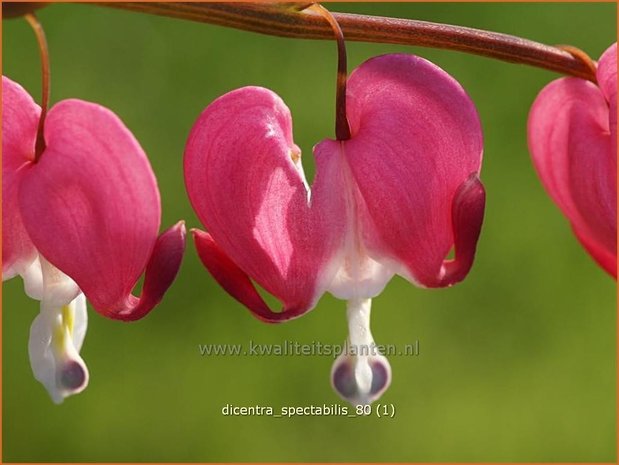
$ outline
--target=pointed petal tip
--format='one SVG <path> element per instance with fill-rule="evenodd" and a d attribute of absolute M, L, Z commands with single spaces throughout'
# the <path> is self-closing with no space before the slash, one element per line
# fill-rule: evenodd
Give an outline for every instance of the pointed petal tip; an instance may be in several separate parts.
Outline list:
<path fill-rule="evenodd" d="M 464 279 L 472 267 L 484 217 L 486 197 L 485 188 L 479 177 L 478 173 L 472 173 L 466 181 L 460 186 L 455 195 L 452 207 L 452 225 L 454 236 L 455 258 L 444 263 L 445 273 L 441 281 L 441 285 L 450 286 Z"/>
<path fill-rule="evenodd" d="M 486 196 L 484 187 L 479 177 L 479 173 L 474 172 L 458 187 L 452 201 L 452 225 L 455 257 L 451 260 L 445 260 L 440 270 L 438 277 L 421 279 L 420 284 L 430 288 L 449 287 L 463 280 L 471 269 L 475 257 L 477 245 L 484 217 Z"/>
<path fill-rule="evenodd" d="M 247 274 L 230 259 L 214 240 L 210 234 L 199 229 L 193 228 L 191 230 L 198 255 L 204 266 L 223 289 L 236 300 L 249 309 L 253 316 L 266 323 L 281 323 L 299 317 L 309 310 L 304 308 L 299 309 L 293 308 L 284 310 L 280 312 L 273 312 L 258 292 Z"/>
<path fill-rule="evenodd" d="M 155 245 L 155 249 L 153 251 L 153 255 L 151 255 L 151 261 L 155 253 L 160 253 L 164 250 L 167 255 L 173 254 L 177 258 L 182 258 L 177 256 L 180 251 L 182 257 L 186 244 L 186 227 L 183 219 L 160 234 Z"/>
<path fill-rule="evenodd" d="M 166 238 L 173 238 L 172 240 L 177 241 L 177 246 L 181 246 L 184 252 L 186 246 L 186 242 L 187 230 L 185 220 L 180 220 L 165 231 L 160 235 L 160 239 L 165 237 Z"/>
<path fill-rule="evenodd" d="M 161 301 L 178 274 L 186 246 L 186 229 L 185 224 L 182 220 L 165 231 L 158 237 L 146 269 L 143 289 L 140 298 L 130 295 L 128 296 L 124 306 L 121 310 L 104 310 L 94 308 L 108 318 L 129 322 L 139 320 L 148 314 Z"/>
<path fill-rule="evenodd" d="M 485 196 L 486 198 L 485 188 L 479 176 L 479 173 L 471 173 L 467 180 L 463 182 L 456 192 L 454 199 L 455 204 L 454 208 L 461 210 L 466 204 L 466 208 L 470 211 L 473 210 L 477 213 L 475 216 L 483 215 L 483 211 L 485 207 Z"/>
<path fill-rule="evenodd" d="M 193 228 L 191 232 L 193 236 L 196 249 L 199 257 L 204 266 L 223 289 L 239 302 L 248 308 L 258 318 L 262 315 L 270 311 L 267 305 L 257 291 L 246 273 L 231 260 L 218 246 L 210 234 L 199 229 Z"/>
<path fill-rule="evenodd" d="M 206 235 L 208 234 L 198 228 L 190 228 L 189 232 L 190 232 L 195 242 L 197 236 Z"/>

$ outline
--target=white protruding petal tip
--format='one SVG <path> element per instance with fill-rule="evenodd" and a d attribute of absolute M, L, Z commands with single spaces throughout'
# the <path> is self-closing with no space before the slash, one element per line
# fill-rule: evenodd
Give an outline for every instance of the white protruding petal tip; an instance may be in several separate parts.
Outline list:
<path fill-rule="evenodd" d="M 391 381 L 391 368 L 387 359 L 381 355 L 375 355 L 368 357 L 351 356 L 347 354 L 341 354 L 334 362 L 331 373 L 331 385 L 340 397 L 354 405 L 363 405 L 370 404 L 379 399 L 389 386 Z"/>
<path fill-rule="evenodd" d="M 34 377 L 44 385 L 54 403 L 60 404 L 68 396 L 79 393 L 87 386 L 89 378 L 88 370 L 79 353 L 84 337 L 87 325 L 86 314 L 86 302 L 84 297 L 82 293 L 68 305 L 60 307 L 51 306 L 44 300 L 41 304 L 41 310 L 33 322 L 30 333 L 29 348 L 29 355 Z"/>
<path fill-rule="evenodd" d="M 347 301 L 347 312 L 349 336 L 345 346 L 345 350 L 334 362 L 331 372 L 331 384 L 335 391 L 345 400 L 354 405 L 367 405 L 379 399 L 389 386 L 391 381 L 391 368 L 389 362 L 378 350 L 371 333 L 370 326 L 371 299 L 358 298 Z"/>

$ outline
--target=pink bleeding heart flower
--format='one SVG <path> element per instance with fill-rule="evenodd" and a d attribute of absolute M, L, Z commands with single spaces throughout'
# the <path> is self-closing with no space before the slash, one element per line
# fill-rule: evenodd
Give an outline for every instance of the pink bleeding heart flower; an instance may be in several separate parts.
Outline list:
<path fill-rule="evenodd" d="M 157 237 L 161 214 L 159 194 L 155 178 L 147 158 L 137 141 L 116 115 L 102 106 L 79 100 L 65 100 L 55 105 L 46 116 L 44 130 L 45 147 L 39 157 L 35 157 L 35 145 L 41 109 L 21 86 L 3 76 L 3 115 L 2 119 L 3 179 L 3 281 L 19 274 L 24 278 L 26 293 L 41 301 L 41 313 L 31 327 L 30 358 L 34 374 L 47 388 L 54 401 L 59 402 L 68 395 L 81 391 L 87 383 L 88 373 L 79 352 L 86 329 L 85 296 L 97 311 L 106 317 L 128 321 L 142 318 L 160 301 L 175 277 L 180 265 L 185 243 L 185 229 L 182 221 Z M 146 273 L 141 296 L 136 298 L 131 292 L 140 276 Z"/>
<path fill-rule="evenodd" d="M 282 100 L 270 90 L 257 87 L 244 87 L 220 97 L 205 109 L 191 131 L 185 151 L 185 180 L 191 203 L 208 232 L 194 231 L 194 239 L 201 260 L 220 285 L 262 321 L 279 322 L 295 318 L 312 309 L 325 291 L 348 301 L 349 336 L 344 353 L 336 360 L 332 372 L 332 385 L 343 398 L 359 405 L 377 399 L 388 386 L 392 375 L 388 362 L 376 349 L 369 327 L 371 298 L 379 294 L 395 273 L 422 287 L 447 287 L 465 278 L 472 264 L 484 213 L 485 193 L 478 176 L 482 157 L 482 135 L 478 115 L 469 97 L 454 79 L 432 63 L 413 55 L 396 54 L 377 57 L 362 64 L 348 79 L 347 112 L 352 137 L 346 141 L 324 140 L 315 147 L 316 175 L 310 191 L 300 161 L 300 149 L 293 143 L 291 114 Z M 252 284 L 252 280 L 282 302 L 282 312 L 272 312 Z M 455 259 L 446 261 L 446 257 L 455 246 Z"/>
<path fill-rule="evenodd" d="M 617 274 L 617 201 L 617 49 L 615 43 L 604 52 L 599 61 L 596 74 L 597 84 L 578 78 L 568 77 L 555 80 L 544 88 L 537 97 L 530 112 L 528 123 L 528 141 L 534 165 L 546 190 L 568 219 L 578 240 L 603 269 L 616 278 Z"/>

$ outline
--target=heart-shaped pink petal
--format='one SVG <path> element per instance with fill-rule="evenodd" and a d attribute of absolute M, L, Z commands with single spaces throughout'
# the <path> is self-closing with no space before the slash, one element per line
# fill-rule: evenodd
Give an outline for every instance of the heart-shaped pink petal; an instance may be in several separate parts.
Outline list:
<path fill-rule="evenodd" d="M 213 240 L 230 261 L 283 303 L 282 314 L 258 315 L 263 319 L 280 320 L 299 315 L 313 307 L 334 271 L 329 263 L 341 244 L 345 220 L 345 200 L 336 195 L 341 172 L 338 159 L 317 159 L 317 176 L 310 194 L 300 162 L 300 149 L 293 143 L 291 117 L 288 109 L 278 96 L 265 88 L 247 87 L 226 94 L 207 107 L 193 127 L 186 147 L 184 164 L 186 185 L 193 206 Z M 233 268 L 218 261 L 212 263 L 229 271 Z M 243 301 L 244 292 L 234 295 Z M 197 241 L 198 247 L 211 242 Z"/>
<path fill-rule="evenodd" d="M 19 185 L 27 165 L 31 164 L 34 159 L 36 135 L 41 110 L 28 93 L 18 84 L 3 76 L 2 81 L 2 224 L 2 249 L 3 279 L 8 279 L 17 274 L 23 273 L 29 264 L 36 258 L 37 252 L 24 227 L 18 203 L 18 197 Z"/>
<path fill-rule="evenodd" d="M 576 235 L 595 260 L 609 273 L 616 277 L 616 175 L 617 165 L 616 142 L 616 44 L 603 55 L 598 67 L 599 87 L 588 81 L 575 78 L 562 78 L 554 81 L 544 88 L 537 97 L 529 114 L 528 129 L 529 145 L 535 167 L 547 191 L 570 221 Z"/>
<path fill-rule="evenodd" d="M 184 227 L 181 223 L 166 233 L 156 242 L 160 221 L 160 200 L 155 178 L 147 158 L 137 141 L 116 115 L 102 106 L 78 100 L 64 100 L 49 111 L 45 124 L 46 148 L 37 163 L 25 167 L 19 191 L 19 205 L 28 234 L 42 255 L 51 263 L 75 281 L 96 310 L 108 317 L 129 320 L 141 317 L 159 301 L 177 273 L 184 244 Z M 158 271 L 147 276 L 140 301 L 130 293 L 148 264 Z"/>
<path fill-rule="evenodd" d="M 355 197 L 358 234 L 370 258 L 382 263 L 397 263 L 396 271 L 420 285 L 431 287 L 450 285 L 464 278 L 472 264 L 483 215 L 485 198 L 481 184 L 477 178 L 482 161 L 483 143 L 480 121 L 473 103 L 457 81 L 437 66 L 422 58 L 405 54 L 391 54 L 370 59 L 353 72 L 348 82 L 347 107 L 352 137 L 342 143 L 340 153 L 345 159 L 358 193 Z M 454 244 L 458 245 L 455 260 L 447 265 L 444 259 Z M 335 149 L 331 141 L 320 143 L 317 152 L 328 146 Z M 456 196 L 459 191 L 466 199 Z M 460 215 L 460 221 L 453 215 Z"/>

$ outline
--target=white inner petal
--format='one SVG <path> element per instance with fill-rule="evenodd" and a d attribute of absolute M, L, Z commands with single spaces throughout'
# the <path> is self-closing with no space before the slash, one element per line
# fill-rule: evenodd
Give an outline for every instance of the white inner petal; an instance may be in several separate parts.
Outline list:
<path fill-rule="evenodd" d="M 346 300 L 355 299 L 366 299 L 375 297 L 380 293 L 399 268 L 398 264 L 393 264 L 388 260 L 377 261 L 370 256 L 364 244 L 362 233 L 362 227 L 360 219 L 360 210 L 364 208 L 363 199 L 354 180 L 348 164 L 344 161 L 342 165 L 346 187 L 345 191 L 347 210 L 346 215 L 348 223 L 346 230 L 346 235 L 342 252 L 332 260 L 330 267 L 337 266 L 337 271 L 327 289 L 335 297 Z M 344 147 L 342 143 L 340 156 L 344 157 Z"/>
<path fill-rule="evenodd" d="M 44 257 L 40 256 L 40 260 L 43 284 L 43 295 L 42 300 L 46 302 L 48 306 L 53 306 L 57 307 L 65 305 L 74 300 L 81 291 L 75 282 L 61 271 L 48 262 Z"/>
<path fill-rule="evenodd" d="M 34 261 L 20 269 L 19 273 L 23 277 L 25 290 L 30 297 L 41 301 L 39 313 L 31 324 L 29 344 L 29 358 L 35 378 L 42 383 L 55 403 L 61 403 L 65 397 L 82 391 L 88 383 L 88 371 L 79 353 L 83 343 L 87 327 L 86 299 L 74 281 L 39 255 Z"/>
<path fill-rule="evenodd" d="M 21 269 L 19 273 L 22 277 L 24 282 L 24 288 L 25 292 L 29 297 L 37 300 L 41 300 L 43 296 L 43 280 L 39 255 L 37 254 L 36 258 L 29 264 Z"/>
<path fill-rule="evenodd" d="M 35 378 L 42 383 L 55 403 L 61 403 L 65 397 L 81 392 L 88 385 L 88 371 L 84 362 L 79 354 L 85 335 L 87 324 L 86 299 L 81 293 L 69 304 L 57 307 L 44 300 L 41 303 L 41 309 L 31 327 L 29 345 L 29 354 L 31 365 Z"/>

